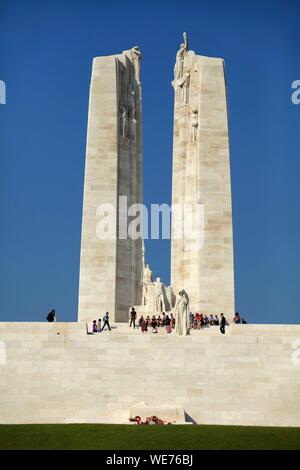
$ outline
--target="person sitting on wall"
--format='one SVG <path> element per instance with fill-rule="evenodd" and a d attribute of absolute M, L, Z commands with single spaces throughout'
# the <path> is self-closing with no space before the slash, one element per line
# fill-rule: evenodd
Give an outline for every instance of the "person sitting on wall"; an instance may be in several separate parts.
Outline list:
<path fill-rule="evenodd" d="M 210 326 L 214 326 L 215 324 L 215 320 L 212 314 L 211 313 L 209 320 L 209 322 Z"/>
<path fill-rule="evenodd" d="M 160 327 L 162 323 L 162 320 L 160 315 L 158 315 L 157 320 L 157 326 Z"/>
<path fill-rule="evenodd" d="M 208 315 L 204 315 L 203 319 L 204 323 L 204 325 L 208 325 L 209 324 L 209 320 L 207 316 Z"/>
<path fill-rule="evenodd" d="M 218 326 L 219 324 L 219 319 L 217 315 L 215 317 L 215 325 Z"/>
<path fill-rule="evenodd" d="M 101 320 L 99 317 L 98 322 L 98 332 L 101 332 Z"/>
<path fill-rule="evenodd" d="M 189 318 L 190 328 L 194 328 L 194 316 L 192 312 L 189 313 Z"/>
<path fill-rule="evenodd" d="M 93 328 L 93 333 L 97 333 L 98 332 L 97 325 L 97 321 L 95 320 L 93 320 L 93 326 L 92 324 Z"/>
<path fill-rule="evenodd" d="M 170 319 L 170 323 L 173 330 L 175 327 L 175 319 L 172 313 L 171 312 Z"/>
<path fill-rule="evenodd" d="M 172 331 L 171 320 L 169 316 L 167 314 L 166 316 L 166 321 L 165 319 L 166 329 L 167 333 L 171 333 Z"/>
<path fill-rule="evenodd" d="M 166 315 L 164 311 L 162 314 L 162 326 L 166 326 Z"/>
<path fill-rule="evenodd" d="M 145 320 L 148 328 L 148 326 L 149 326 L 151 322 L 150 317 L 151 316 L 147 315 L 146 320 Z"/>
<path fill-rule="evenodd" d="M 138 323 L 139 327 L 141 328 L 142 323 L 144 320 L 144 319 L 143 315 L 141 315 L 139 320 Z"/>
<path fill-rule="evenodd" d="M 53 309 L 48 313 L 47 317 L 47 321 L 49 322 L 53 322 L 56 321 L 56 313 L 54 309 Z"/>
<path fill-rule="evenodd" d="M 242 323 L 241 322 L 241 319 L 239 314 L 240 313 L 236 312 L 233 319 L 233 323 L 238 324 Z"/>
<path fill-rule="evenodd" d="M 154 315 L 152 318 L 151 325 L 152 329 L 152 333 L 157 333 L 157 321 Z"/>
<path fill-rule="evenodd" d="M 247 324 L 248 322 L 244 319 L 246 318 L 242 318 L 242 324 Z"/>
<path fill-rule="evenodd" d="M 142 317 L 141 328 L 141 332 L 144 333 L 148 331 L 147 325 L 147 321 L 143 318 Z"/>
<path fill-rule="evenodd" d="M 129 324 L 130 328 L 133 323 L 133 327 L 135 330 L 135 323 L 137 315 L 137 314 L 133 306 L 130 313 L 130 326 Z"/>

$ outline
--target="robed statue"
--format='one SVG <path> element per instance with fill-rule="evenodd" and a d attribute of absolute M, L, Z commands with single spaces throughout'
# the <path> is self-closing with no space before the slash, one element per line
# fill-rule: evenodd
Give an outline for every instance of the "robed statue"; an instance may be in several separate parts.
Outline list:
<path fill-rule="evenodd" d="M 189 298 L 185 290 L 181 290 L 178 295 L 178 297 L 176 302 L 174 314 L 175 318 L 175 334 L 186 336 L 189 332 Z"/>

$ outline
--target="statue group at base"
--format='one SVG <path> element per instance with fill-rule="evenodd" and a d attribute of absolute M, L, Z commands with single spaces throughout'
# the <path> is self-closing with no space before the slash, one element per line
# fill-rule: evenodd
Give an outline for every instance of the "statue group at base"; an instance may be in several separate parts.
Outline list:
<path fill-rule="evenodd" d="M 162 314 L 162 312 L 170 312 L 175 304 L 175 296 L 171 286 L 165 286 L 161 281 L 161 280 L 158 276 L 153 283 L 153 274 L 148 263 L 143 269 L 142 286 L 142 305 L 145 306 L 146 310 L 148 314 Z"/>
<path fill-rule="evenodd" d="M 142 282 L 142 306 L 148 315 L 159 315 L 164 312 L 167 313 L 173 311 L 175 319 L 175 334 L 182 335 L 187 335 L 189 332 L 189 298 L 185 290 L 182 290 L 178 293 L 177 300 L 174 294 L 173 290 L 171 286 L 165 286 L 158 276 L 153 283 L 153 274 L 148 263 L 143 269 Z"/>

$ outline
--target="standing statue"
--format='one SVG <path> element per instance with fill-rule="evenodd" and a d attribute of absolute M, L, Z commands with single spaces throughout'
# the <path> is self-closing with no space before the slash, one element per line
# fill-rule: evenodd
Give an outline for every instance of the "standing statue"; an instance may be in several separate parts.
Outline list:
<path fill-rule="evenodd" d="M 155 313 L 161 313 L 165 311 L 166 311 L 165 294 L 164 284 L 162 283 L 160 278 L 156 278 L 156 281 L 153 283 L 155 295 Z"/>
<path fill-rule="evenodd" d="M 127 108 L 125 104 L 123 104 L 120 106 L 121 118 L 121 126 L 122 136 L 123 140 L 125 140 L 127 136 L 128 132 L 128 112 Z"/>
<path fill-rule="evenodd" d="M 186 336 L 189 332 L 189 298 L 185 290 L 181 290 L 178 295 L 175 307 L 175 334 Z"/>
<path fill-rule="evenodd" d="M 182 78 L 183 74 L 184 56 L 188 49 L 188 44 L 187 35 L 184 31 L 183 35 L 184 43 L 181 44 L 179 49 L 176 55 L 176 61 L 174 69 L 174 79 L 175 81 L 181 78 Z"/>
<path fill-rule="evenodd" d="M 192 143 L 195 143 L 197 139 L 198 123 L 198 112 L 197 108 L 193 107 L 191 110 L 190 123 L 190 139 Z"/>
<path fill-rule="evenodd" d="M 136 94 L 132 83 L 130 80 L 128 87 L 128 100 L 129 106 L 130 116 L 133 121 L 136 121 L 136 113 L 135 100 L 135 96 Z"/>
<path fill-rule="evenodd" d="M 141 52 L 139 46 L 134 46 L 131 50 L 131 54 L 134 68 L 135 72 L 135 78 L 139 84 L 140 82 L 140 70 Z"/>
<path fill-rule="evenodd" d="M 191 72 L 187 71 L 182 78 L 177 81 L 177 86 L 181 88 L 182 90 L 182 100 L 185 105 L 188 103 L 188 93 L 190 81 L 190 73 Z"/>
<path fill-rule="evenodd" d="M 152 284 L 152 272 L 148 263 L 144 268 L 143 272 L 142 285 L 143 289 L 142 296 L 142 305 L 147 305 L 149 301 L 149 294 L 148 289 L 150 284 Z"/>

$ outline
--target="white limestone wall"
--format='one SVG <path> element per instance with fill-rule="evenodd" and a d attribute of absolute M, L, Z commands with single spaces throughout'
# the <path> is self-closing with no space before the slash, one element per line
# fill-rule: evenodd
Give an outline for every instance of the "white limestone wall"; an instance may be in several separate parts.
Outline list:
<path fill-rule="evenodd" d="M 78 312 L 78 321 L 90 321 L 103 316 L 108 310 L 113 321 L 126 321 L 129 306 L 140 302 L 140 283 L 142 264 L 142 241 L 128 238 L 120 239 L 119 234 L 120 217 L 119 196 L 126 196 L 128 205 L 142 202 L 142 130 L 141 85 L 135 78 L 135 73 L 131 51 L 125 51 L 121 54 L 94 58 L 93 62 L 89 105 L 82 224 Z M 108 215 L 108 207 L 112 207 L 116 212 L 110 212 L 112 222 L 109 230 L 110 236 L 105 238 L 102 231 L 98 232 L 101 220 Z M 126 126 L 123 134 L 122 108 L 126 110 Z M 121 216 L 126 220 L 127 212 Z"/>
<path fill-rule="evenodd" d="M 284 325 L 237 325 L 227 328 L 226 335 L 222 336 L 216 326 L 203 331 L 193 331 L 190 337 L 178 337 L 172 334 L 168 335 L 161 330 L 157 335 L 134 332 L 125 325 L 117 324 L 111 333 L 87 335 L 85 323 L 0 323 L 0 423 L 124 422 L 128 418 L 130 407 L 142 401 L 163 406 L 171 403 L 176 406 L 183 406 L 187 413 L 199 424 L 271 425 L 276 426 L 300 426 L 300 356 L 299 352 L 300 326 Z"/>
<path fill-rule="evenodd" d="M 190 76 L 188 83 L 186 99 L 179 81 L 173 83 L 175 93 L 174 98 L 173 161 L 172 204 L 185 204 L 183 212 L 183 225 L 188 228 L 182 237 L 174 236 L 178 229 L 177 212 L 172 213 L 172 226 L 173 234 L 171 246 L 171 285 L 176 293 L 184 288 L 190 297 L 190 307 L 193 312 L 199 311 L 209 314 L 218 314 L 222 312 L 227 316 L 232 316 L 234 312 L 234 277 L 231 189 L 229 142 L 227 111 L 227 102 L 224 63 L 223 59 L 195 55 L 194 51 L 188 51 L 184 57 L 183 74 L 189 72 Z M 193 123 L 197 125 L 194 138 L 191 131 Z M 197 212 L 197 204 L 201 205 L 203 211 Z M 191 226 L 196 232 L 191 240 Z M 197 233 L 199 237 L 199 246 L 195 242 Z M 197 117 L 193 119 L 193 110 L 197 112 Z M 192 209 L 193 219 L 191 219 L 190 212 Z"/>

